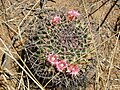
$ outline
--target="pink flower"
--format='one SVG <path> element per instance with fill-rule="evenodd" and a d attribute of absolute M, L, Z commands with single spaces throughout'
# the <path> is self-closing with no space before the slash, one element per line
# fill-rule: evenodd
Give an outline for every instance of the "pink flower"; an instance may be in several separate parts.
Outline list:
<path fill-rule="evenodd" d="M 78 66 L 73 64 L 69 64 L 68 68 L 67 66 L 67 71 L 65 72 L 69 72 L 69 73 L 73 75 L 71 76 L 75 75 L 75 76 L 79 74 L 79 67 Z"/>
<path fill-rule="evenodd" d="M 66 61 L 64 60 L 60 60 L 62 61 L 58 61 L 58 63 L 56 65 L 57 70 L 60 72 L 61 72 L 66 69 L 68 65 Z"/>
<path fill-rule="evenodd" d="M 53 17 L 53 18 L 50 22 L 54 24 L 58 24 L 56 23 L 60 22 L 61 19 L 60 16 L 55 15 L 57 16 Z"/>
<path fill-rule="evenodd" d="M 52 52 L 52 54 L 49 54 L 47 60 L 49 62 L 53 65 L 57 65 L 55 64 L 58 63 L 58 56 L 56 55 Z"/>
<path fill-rule="evenodd" d="M 67 16 L 70 21 L 74 19 L 76 17 L 80 15 L 77 11 L 73 10 L 72 10 L 68 12 L 68 16 Z"/>
<path fill-rule="evenodd" d="M 77 11 L 73 10 L 72 10 L 67 13 L 73 16 L 76 17 L 80 15 Z"/>

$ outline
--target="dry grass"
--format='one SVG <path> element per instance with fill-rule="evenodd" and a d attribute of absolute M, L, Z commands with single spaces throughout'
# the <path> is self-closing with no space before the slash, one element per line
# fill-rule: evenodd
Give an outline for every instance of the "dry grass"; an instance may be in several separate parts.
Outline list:
<path fill-rule="evenodd" d="M 48 2 L 47 5 L 46 10 L 52 10 L 57 7 L 57 10 L 62 10 L 65 8 L 66 10 L 75 9 L 79 10 L 81 15 L 80 18 L 81 18 L 81 22 L 84 22 L 87 27 L 90 34 L 88 35 L 92 38 L 90 42 L 91 43 L 90 50 L 80 57 L 79 56 L 78 60 L 84 57 L 87 59 L 94 59 L 96 63 L 97 62 L 95 66 L 95 70 L 89 72 L 86 77 L 88 78 L 89 82 L 87 85 L 86 90 L 119 90 L 120 88 L 120 9 L 120 1 L 118 0 L 71 0 L 74 2 L 70 2 L 70 0 L 65 0 L 67 1 L 63 3 L 62 4 L 63 0 L 54 0 L 57 2 L 55 3 Z M 0 3 L 0 32 L 1 30 L 0 37 L 0 64 L 1 62 L 0 71 L 0 90 L 32 90 L 33 87 L 38 89 L 38 88 L 44 90 L 48 83 L 47 82 L 45 86 L 42 86 L 42 85 L 30 70 L 21 56 L 21 52 L 26 44 L 28 38 L 24 38 L 29 35 L 23 30 L 27 30 L 30 22 L 33 20 L 33 17 L 39 18 L 39 15 L 35 15 L 35 13 L 42 12 L 42 11 L 39 6 L 39 0 L 1 0 Z M 41 17 L 45 16 L 45 14 L 40 14 Z M 18 71 L 19 67 L 21 68 L 21 72 Z M 54 75 L 49 82 L 55 77 Z M 19 59 L 22 63 L 18 62 Z M 34 84 L 32 83 L 31 85 L 31 79 Z"/>

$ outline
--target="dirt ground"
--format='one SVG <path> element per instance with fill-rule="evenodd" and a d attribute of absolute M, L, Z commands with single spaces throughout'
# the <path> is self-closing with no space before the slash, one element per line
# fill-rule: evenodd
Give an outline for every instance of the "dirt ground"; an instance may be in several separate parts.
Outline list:
<path fill-rule="evenodd" d="M 52 9 L 63 10 L 63 9 L 67 11 L 70 10 L 78 10 L 80 14 L 81 20 L 82 21 L 86 21 L 87 24 L 88 22 L 88 27 L 91 31 L 93 36 L 94 47 L 91 47 L 95 49 L 93 52 L 96 54 L 96 58 L 97 62 L 96 69 L 94 76 L 89 79 L 96 78 L 96 80 L 94 84 L 93 81 L 87 86 L 86 90 L 120 90 L 120 38 L 119 40 L 117 36 L 119 36 L 120 32 L 120 1 L 118 0 L 54 0 L 56 3 L 49 1 L 45 4 L 44 8 L 47 9 Z M 21 82 L 18 80 L 14 80 L 12 81 L 8 79 L 7 80 L 8 76 L 5 72 L 6 72 L 13 75 L 12 76 L 16 78 L 20 78 L 22 74 L 17 72 L 15 67 L 14 66 L 15 61 L 9 57 L 9 56 L 4 59 L 3 59 L 3 55 L 6 48 L 9 48 L 13 55 L 15 55 L 14 57 L 16 57 L 16 51 L 11 47 L 12 42 L 10 38 L 11 36 L 12 38 L 15 34 L 16 38 L 20 33 L 19 25 L 24 26 L 25 26 L 22 21 L 26 21 L 30 19 L 32 17 L 26 14 L 34 12 L 30 9 L 39 1 L 37 0 L 1 0 L 0 3 L 0 54 L 0 63 L 4 62 L 2 60 L 6 61 L 0 67 L 0 86 L 0 90 L 17 90 L 16 85 L 17 84 L 11 85 L 11 83 Z M 22 44 L 21 45 L 21 40 L 18 40 L 15 44 L 15 45 L 20 47 L 16 49 L 19 51 L 21 50 L 20 48 Z M 39 3 L 38 3 L 33 10 L 37 9 L 38 11 L 40 8 Z M 3 44 L 7 45 L 5 47 Z M 92 73 L 93 72 L 89 73 L 92 74 Z M 12 40 L 14 39 L 13 37 Z M 23 42 L 24 44 L 24 39 Z M 23 89 L 18 89 L 21 90 Z"/>

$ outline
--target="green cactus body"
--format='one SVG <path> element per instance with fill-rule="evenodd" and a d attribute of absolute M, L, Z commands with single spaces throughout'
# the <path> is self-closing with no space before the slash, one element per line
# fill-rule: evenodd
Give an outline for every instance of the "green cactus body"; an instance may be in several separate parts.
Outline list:
<path fill-rule="evenodd" d="M 66 15 L 62 12 L 59 12 L 60 18 L 61 16 L 61 20 L 60 22 L 56 24 L 52 24 L 50 21 L 52 18 L 56 13 L 57 12 L 49 11 L 51 12 L 46 12 L 46 15 L 41 19 L 35 17 L 34 20 L 33 24 L 30 26 L 29 27 L 30 30 L 28 34 L 28 38 L 29 38 L 28 42 L 25 47 L 27 48 L 28 53 L 29 54 L 25 56 L 28 57 L 27 64 L 30 68 L 33 73 L 43 85 L 44 85 L 58 72 L 55 67 L 49 64 L 49 62 L 47 62 L 47 57 L 48 53 L 54 52 L 60 59 L 64 59 L 69 63 L 78 64 L 78 66 L 80 67 L 81 71 L 82 69 L 79 65 L 80 65 L 80 63 L 84 61 L 87 62 L 87 59 L 82 57 L 85 54 L 90 50 L 89 46 L 89 42 L 90 36 L 88 39 L 88 30 L 86 26 L 84 24 L 84 28 L 81 24 L 82 22 L 78 19 L 80 18 L 76 18 L 71 21 L 70 21 L 66 19 Z M 59 75 L 54 78 L 53 79 L 47 86 L 49 88 L 59 87 L 63 89 L 71 90 L 71 88 L 74 88 L 76 90 L 79 88 L 81 87 L 79 86 L 85 87 L 87 80 L 82 71 L 79 72 L 80 74 L 77 76 L 72 76 L 64 71 L 65 72 L 60 72 Z M 83 66 L 81 67 L 85 67 L 87 66 Z"/>

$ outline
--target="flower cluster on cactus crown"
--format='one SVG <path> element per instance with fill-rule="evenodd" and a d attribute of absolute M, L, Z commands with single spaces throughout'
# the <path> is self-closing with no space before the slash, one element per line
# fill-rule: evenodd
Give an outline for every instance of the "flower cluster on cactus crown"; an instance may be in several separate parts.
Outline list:
<path fill-rule="evenodd" d="M 65 61 L 67 60 L 60 60 L 57 55 L 55 55 L 52 51 L 52 53 L 48 55 L 47 60 L 50 64 L 56 67 L 57 71 L 61 72 L 65 71 L 72 75 L 73 76 L 75 76 L 79 74 L 79 68 L 77 64 L 69 64 Z"/>
<path fill-rule="evenodd" d="M 70 11 L 68 11 L 67 19 L 71 21 L 75 18 L 80 15 L 78 12 L 79 11 L 72 10 Z M 49 21 L 53 24 L 58 24 L 61 20 L 60 16 L 58 15 L 57 15 L 52 18 L 53 19 Z"/>

